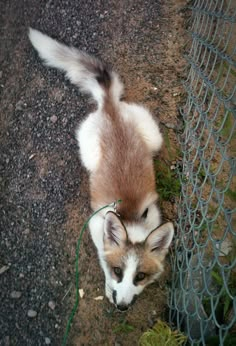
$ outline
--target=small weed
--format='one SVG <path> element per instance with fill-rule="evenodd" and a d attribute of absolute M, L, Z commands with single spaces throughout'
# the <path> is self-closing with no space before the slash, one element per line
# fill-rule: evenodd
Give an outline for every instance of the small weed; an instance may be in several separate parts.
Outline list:
<path fill-rule="evenodd" d="M 236 345 L 236 335 L 235 333 L 231 333 L 227 335 L 224 341 L 224 346 L 229 346 Z M 206 345 L 209 346 L 219 346 L 220 344 L 220 337 L 218 336 L 211 336 L 206 339 Z"/>
<path fill-rule="evenodd" d="M 214 313 L 219 323 L 226 323 L 229 315 L 233 308 L 233 301 L 232 297 L 236 295 L 236 276 L 234 270 L 231 270 L 226 280 L 227 282 L 227 287 L 225 287 L 225 283 L 219 265 L 215 265 L 211 272 L 212 282 L 212 286 L 216 287 L 218 294 L 220 294 L 220 298 Z M 211 316 L 212 312 L 212 299 L 214 305 L 215 297 L 205 296 L 202 300 L 203 305 L 204 309 L 208 316 Z M 231 250 L 228 255 L 225 256 L 226 261 L 230 266 L 235 261 L 236 251 L 236 241 L 232 241 L 232 246 Z"/>
<path fill-rule="evenodd" d="M 211 270 L 211 275 L 215 284 L 219 287 L 219 289 L 221 292 L 221 297 L 218 305 L 216 309 L 216 312 L 218 316 L 220 316 L 223 322 L 225 321 L 229 312 L 233 305 L 233 302 L 231 297 L 228 292 L 233 296 L 235 296 L 236 294 L 236 278 L 235 274 L 233 270 L 231 270 L 227 283 L 227 288 L 225 288 L 223 278 L 220 270 L 216 265 L 212 271 Z M 226 256 L 227 262 L 231 265 L 235 259 L 236 253 L 236 242 L 232 242 L 232 248 L 228 255 Z"/>
<path fill-rule="evenodd" d="M 235 78 L 236 76 L 236 71 L 232 69 L 235 68 L 228 63 L 226 62 L 228 61 L 223 61 L 224 69 L 225 67 L 226 71 L 228 71 L 230 66 L 230 72 Z"/>
<path fill-rule="evenodd" d="M 110 307 L 109 308 L 104 310 L 104 314 L 108 319 L 112 319 L 114 316 L 116 312 L 116 308 L 112 306 Z"/>
<path fill-rule="evenodd" d="M 223 121 L 224 121 L 223 126 L 221 131 L 221 135 L 226 139 L 231 135 L 234 122 L 234 117 L 232 113 L 233 112 L 227 111 L 226 112 L 224 116 L 225 117 Z"/>
<path fill-rule="evenodd" d="M 198 178 L 202 180 L 204 180 L 206 176 L 206 173 L 204 169 L 203 168 L 201 169 L 200 170 L 198 174 Z"/>
<path fill-rule="evenodd" d="M 232 191 L 230 188 L 226 191 L 225 195 L 226 193 L 226 197 L 227 195 L 232 201 L 236 201 L 236 191 Z"/>
<path fill-rule="evenodd" d="M 156 177 L 157 187 L 157 191 L 160 197 L 160 201 L 166 200 L 170 200 L 174 197 L 175 197 L 179 196 L 181 188 L 181 185 L 179 180 L 175 172 L 173 171 L 166 165 L 163 162 L 155 160 L 154 164 L 155 164 Z"/>
<path fill-rule="evenodd" d="M 131 332 L 135 330 L 135 327 L 131 325 L 125 320 L 121 321 L 113 330 L 113 332 L 117 334 L 120 333 L 126 334 Z"/>
<path fill-rule="evenodd" d="M 221 312 L 223 320 L 224 321 L 230 308 L 232 304 L 232 300 L 228 293 L 226 289 L 224 288 L 221 295 L 221 304 L 224 304 L 221 306 L 217 306 L 217 309 L 215 310 L 221 310 Z M 211 274 L 214 280 L 219 287 L 223 287 L 224 283 L 222 278 L 216 270 L 212 270 Z M 230 285 L 230 281 L 228 284 Z M 223 312 L 222 310 L 223 307 Z"/>
<path fill-rule="evenodd" d="M 142 346 L 166 346 L 164 345 L 173 346 L 178 346 L 182 345 L 187 341 L 187 337 L 177 331 L 172 331 L 169 326 L 165 323 L 159 320 L 154 326 L 152 329 L 150 329 L 142 335 L 139 341 L 139 345 Z"/>

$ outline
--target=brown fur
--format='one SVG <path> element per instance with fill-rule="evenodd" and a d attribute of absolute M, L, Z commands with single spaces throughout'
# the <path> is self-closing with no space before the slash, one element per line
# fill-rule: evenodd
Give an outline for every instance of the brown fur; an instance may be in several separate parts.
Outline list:
<path fill-rule="evenodd" d="M 146 274 L 145 279 L 139 284 L 145 284 L 152 279 L 152 276 L 163 271 L 162 259 L 163 260 L 162 256 L 155 255 L 146 247 L 145 243 L 140 243 L 134 245 L 128 242 L 128 244 L 123 247 L 111 248 L 109 246 L 105 246 L 106 260 L 110 268 L 119 267 L 124 271 L 125 265 L 125 259 L 130 252 L 135 252 L 140 260 L 137 269 L 137 273 L 142 272 Z M 112 276 L 115 278 L 113 271 L 111 271 Z"/>
<path fill-rule="evenodd" d="M 118 211 L 123 221 L 134 221 L 141 217 L 141 207 L 145 199 L 151 192 L 156 196 L 155 187 L 155 178 L 152 158 L 145 142 L 132 123 L 126 123 L 119 114 L 119 109 L 107 99 L 104 106 L 104 112 L 106 115 L 103 126 L 103 131 L 101 134 L 101 143 L 102 157 L 100 165 L 97 170 L 90 178 L 92 206 L 95 210 L 98 206 L 106 204 L 118 199 L 122 199 L 122 203 L 118 206 Z"/>

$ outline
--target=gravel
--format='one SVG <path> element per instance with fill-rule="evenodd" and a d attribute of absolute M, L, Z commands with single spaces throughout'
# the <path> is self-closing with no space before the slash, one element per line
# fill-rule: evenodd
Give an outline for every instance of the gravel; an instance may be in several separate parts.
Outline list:
<path fill-rule="evenodd" d="M 65 6 L 63 1 L 40 2 L 35 0 L 14 1 L 2 3 L 0 18 L 1 41 L 0 54 L 1 77 L 0 138 L 1 153 L 0 158 L 0 274 L 1 299 L 0 320 L 0 345 L 6 345 L 8 339 L 11 345 L 43 345 L 47 342 L 56 345 L 60 344 L 71 305 L 69 295 L 61 302 L 72 280 L 70 265 L 65 248 L 65 223 L 67 219 L 66 207 L 75 201 L 80 190 L 81 172 L 76 141 L 74 135 L 75 128 L 86 111 L 86 102 L 78 96 L 78 90 L 69 84 L 62 75 L 54 71 L 48 71 L 39 61 L 29 42 L 27 35 L 28 25 L 58 35 L 63 32 L 62 38 L 66 36 L 70 37 L 76 27 L 70 25 L 69 15 L 73 12 L 73 1 Z M 88 200 L 81 203 L 87 214 L 89 211 Z M 61 20 L 57 22 L 59 13 L 66 8 Z M 69 26 L 71 31 L 65 32 Z M 68 121 L 62 122 L 63 117 Z"/>

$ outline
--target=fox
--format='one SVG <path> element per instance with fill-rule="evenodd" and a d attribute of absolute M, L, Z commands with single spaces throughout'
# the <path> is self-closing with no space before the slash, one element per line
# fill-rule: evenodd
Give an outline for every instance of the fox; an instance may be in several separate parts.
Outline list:
<path fill-rule="evenodd" d="M 174 233 L 174 226 L 172 222 L 162 224 L 160 210 L 157 204 L 158 200 L 153 159 L 162 146 L 163 139 L 158 122 L 146 107 L 137 103 L 130 103 L 123 100 L 124 86 L 118 74 L 99 59 L 74 47 L 67 46 L 35 29 L 29 28 L 29 39 L 43 61 L 45 65 L 63 71 L 68 79 L 83 92 L 89 95 L 96 104 L 96 110 L 90 113 L 79 125 L 75 132 L 75 136 L 78 142 L 80 157 L 83 165 L 88 172 L 89 178 L 90 208 L 95 211 L 104 206 L 109 205 L 91 218 L 89 225 L 90 234 L 97 251 L 99 261 L 105 277 L 105 293 L 107 298 L 119 311 L 125 311 L 131 307 L 145 287 L 159 278 L 164 269 L 165 261 Z M 113 202 L 118 200 L 122 201 L 114 206 Z"/>

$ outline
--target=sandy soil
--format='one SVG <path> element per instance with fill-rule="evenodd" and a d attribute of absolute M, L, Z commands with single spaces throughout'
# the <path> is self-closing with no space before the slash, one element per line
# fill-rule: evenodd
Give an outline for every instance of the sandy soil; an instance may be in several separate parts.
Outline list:
<path fill-rule="evenodd" d="M 181 0 L 121 1 L 70 1 L 52 0 L 41 2 L 34 0 L 2 1 L 0 19 L 1 46 L 0 51 L 0 88 L 1 96 L 0 119 L 0 141 L 1 145 L 0 166 L 0 294 L 1 298 L 0 321 L 0 345 L 60 345 L 65 330 L 65 326 L 74 302 L 74 272 L 75 248 L 81 227 L 90 213 L 87 175 L 80 163 L 74 133 L 76 127 L 92 107 L 86 98 L 57 71 L 43 67 L 27 38 L 28 25 L 39 29 L 62 41 L 98 55 L 115 67 L 126 84 L 125 99 L 145 104 L 159 120 L 166 141 L 159 158 L 169 165 L 178 160 L 178 143 L 176 135 L 180 128 L 177 106 L 181 99 L 180 80 L 183 74 L 181 51 L 184 44 L 183 14 L 181 10 L 185 2 Z M 165 319 L 168 281 L 171 275 L 169 269 L 159 282 L 147 288 L 127 314 L 122 314 L 114 310 L 107 300 L 93 300 L 98 296 L 104 296 L 104 278 L 98 263 L 94 247 L 87 232 L 84 237 L 79 263 L 81 274 L 80 286 L 85 292 L 72 326 L 68 345 L 136 345 L 141 334 L 159 318 Z M 161 203 L 163 218 L 174 220 L 176 213 L 175 200 Z M 115 331 L 124 321 L 134 328 L 131 332 Z M 34 317 L 29 317 L 29 310 L 34 310 Z"/>

